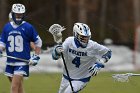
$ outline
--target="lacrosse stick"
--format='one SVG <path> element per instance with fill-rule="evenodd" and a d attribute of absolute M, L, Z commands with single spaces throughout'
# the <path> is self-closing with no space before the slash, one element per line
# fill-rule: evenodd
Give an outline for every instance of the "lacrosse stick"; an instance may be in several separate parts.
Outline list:
<path fill-rule="evenodd" d="M 53 35 L 54 40 L 57 44 L 61 44 L 62 42 L 62 33 L 60 33 L 66 29 L 67 28 L 65 28 L 58 24 L 54 24 L 51 26 L 50 27 L 48 31 Z M 74 93 L 74 91 L 71 81 L 68 70 L 66 64 L 63 54 L 62 52 L 61 55 L 65 69 L 67 74 L 70 85 L 73 93 Z"/>
<path fill-rule="evenodd" d="M 54 24 L 51 26 L 50 27 L 48 31 L 53 35 L 54 39 L 55 42 L 59 44 L 62 43 L 62 33 L 60 33 L 66 29 L 67 28 L 65 28 L 58 24 Z"/>
<path fill-rule="evenodd" d="M 140 74 L 128 73 L 124 73 L 126 74 L 113 74 L 112 76 L 115 81 L 122 82 L 128 82 L 130 77 L 133 76 L 140 76 Z"/>
<path fill-rule="evenodd" d="M 11 56 L 0 54 L 2 57 L 6 57 L 18 60 L 26 62 L 29 62 L 29 60 L 24 59 Z"/>

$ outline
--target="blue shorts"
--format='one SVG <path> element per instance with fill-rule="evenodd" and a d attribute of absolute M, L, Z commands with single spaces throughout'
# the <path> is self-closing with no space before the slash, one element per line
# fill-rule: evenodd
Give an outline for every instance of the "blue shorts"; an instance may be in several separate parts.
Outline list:
<path fill-rule="evenodd" d="M 30 76 L 29 75 L 29 65 L 13 66 L 11 65 L 6 65 L 5 74 L 6 76 L 13 77 L 13 75 L 20 75 L 26 77 Z"/>

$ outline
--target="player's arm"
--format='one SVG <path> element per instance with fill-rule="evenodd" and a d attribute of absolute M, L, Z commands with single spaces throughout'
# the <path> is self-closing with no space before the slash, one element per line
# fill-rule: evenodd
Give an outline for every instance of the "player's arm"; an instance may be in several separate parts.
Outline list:
<path fill-rule="evenodd" d="M 42 45 L 42 41 L 40 37 L 38 36 L 36 37 L 38 38 L 34 43 L 35 46 L 34 47 L 35 54 L 39 55 L 40 54 Z"/>
<path fill-rule="evenodd" d="M 97 43 L 96 42 L 94 46 L 97 51 L 98 52 L 96 52 L 98 56 L 95 64 L 94 65 L 89 67 L 89 72 L 90 72 L 92 76 L 96 76 L 100 70 L 100 69 L 105 67 L 105 63 L 107 63 L 111 57 L 112 55 L 112 51 L 106 47 Z"/>
<path fill-rule="evenodd" d="M 40 58 L 39 55 L 41 51 L 42 43 L 42 41 L 40 37 L 38 35 L 37 39 L 38 38 L 35 42 L 31 43 L 35 46 L 34 47 L 35 54 L 32 55 L 30 59 L 30 63 L 29 64 L 34 66 L 37 65 Z"/>
<path fill-rule="evenodd" d="M 35 45 L 32 41 L 30 44 L 31 49 L 34 50 L 35 50 Z"/>
<path fill-rule="evenodd" d="M 100 70 L 100 69 L 105 67 L 105 63 L 107 63 L 109 59 L 110 59 L 112 54 L 111 50 L 109 50 L 100 58 L 102 59 L 98 59 L 94 65 L 89 67 L 88 71 L 89 69 L 89 73 L 91 73 L 91 76 L 96 76 Z"/>
<path fill-rule="evenodd" d="M 96 56 L 98 60 L 102 63 L 103 63 L 103 64 L 108 62 L 112 55 L 112 51 L 108 48 L 105 46 L 101 45 L 97 43 L 95 43 L 93 47 L 95 47 L 97 56 Z"/>
<path fill-rule="evenodd" d="M 5 50 L 5 41 L 6 41 L 6 38 L 5 38 L 6 37 L 4 32 L 4 28 L 1 35 L 0 35 L 0 54 L 2 54 L 2 51 L 4 51 Z M 4 27 L 5 28 L 5 27 Z M 2 55 L 1 55 L 2 56 Z"/>
<path fill-rule="evenodd" d="M 2 51 L 6 48 L 4 46 L 0 44 L 0 51 Z"/>
<path fill-rule="evenodd" d="M 29 27 L 28 35 L 29 35 L 31 42 L 30 44 L 32 49 L 34 50 L 36 55 L 39 55 L 41 50 L 42 45 L 42 41 L 35 28 L 33 28 L 35 27 L 30 24 Z"/>
<path fill-rule="evenodd" d="M 69 38 L 66 38 L 62 45 L 56 45 L 53 50 L 52 54 L 52 58 L 55 60 L 58 60 L 61 56 L 62 51 L 65 56 L 66 53 L 68 48 L 69 42 L 71 42 Z"/>
<path fill-rule="evenodd" d="M 6 49 L 4 47 L 0 45 L 0 57 L 2 57 L 2 55 L 1 55 L 3 50 Z"/>

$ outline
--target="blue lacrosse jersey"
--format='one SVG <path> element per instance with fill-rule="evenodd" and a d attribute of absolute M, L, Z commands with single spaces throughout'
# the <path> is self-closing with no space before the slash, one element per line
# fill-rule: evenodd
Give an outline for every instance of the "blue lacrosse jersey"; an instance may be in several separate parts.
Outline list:
<path fill-rule="evenodd" d="M 10 22 L 8 22 L 4 27 L 2 33 L 1 32 L 1 37 L 0 42 L 2 42 L 5 46 L 7 55 L 10 56 L 12 56 L 28 60 L 30 59 L 30 42 L 36 42 L 38 39 L 38 34 L 34 27 L 29 23 L 27 22 L 25 22 L 19 26 L 15 28 L 15 26 L 14 28 Z M 7 58 L 7 62 L 20 62 L 20 60 L 16 60 L 11 58 Z"/>

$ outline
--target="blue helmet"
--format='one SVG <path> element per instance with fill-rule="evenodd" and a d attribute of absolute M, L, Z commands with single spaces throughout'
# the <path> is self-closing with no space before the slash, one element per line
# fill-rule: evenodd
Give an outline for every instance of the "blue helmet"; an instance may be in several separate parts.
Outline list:
<path fill-rule="evenodd" d="M 75 23 L 73 27 L 73 30 L 74 36 L 76 40 L 80 45 L 80 46 L 84 48 L 87 47 L 88 41 L 90 40 L 91 36 L 90 28 L 88 27 L 89 26 L 83 23 Z"/>
<path fill-rule="evenodd" d="M 12 21 L 13 20 L 15 24 L 20 25 L 22 22 L 24 18 L 24 15 L 26 10 L 24 5 L 22 4 L 13 4 L 12 7 L 11 13 L 12 17 Z"/>

